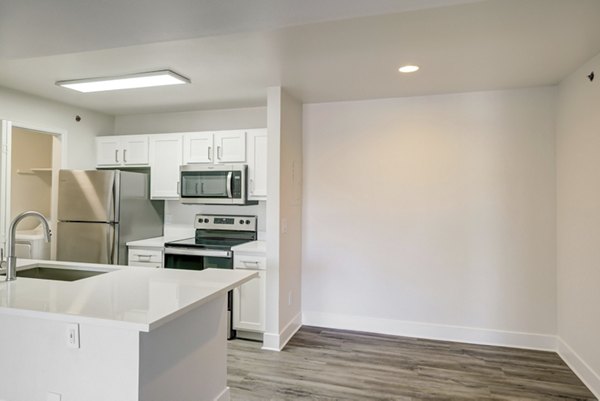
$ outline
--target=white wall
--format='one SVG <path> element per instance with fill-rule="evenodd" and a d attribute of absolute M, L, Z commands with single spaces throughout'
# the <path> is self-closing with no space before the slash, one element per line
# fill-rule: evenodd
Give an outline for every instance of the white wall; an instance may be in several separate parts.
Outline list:
<path fill-rule="evenodd" d="M 94 137 L 112 133 L 114 129 L 114 117 L 62 104 L 0 87 L 0 119 L 11 120 L 16 125 L 22 123 L 61 130 L 67 132 L 67 165 L 62 168 L 75 168 L 80 169 L 95 168 L 95 146 Z M 76 114 L 82 117 L 80 122 L 75 121 Z"/>
<path fill-rule="evenodd" d="M 129 115 L 115 116 L 115 133 L 121 135 L 125 134 L 182 132 L 212 130 L 266 128 L 266 107 L 253 107 L 249 108 L 197 111 Z"/>
<path fill-rule="evenodd" d="M 560 353 L 600 398 L 600 314 L 598 310 L 600 303 L 600 155 L 600 54 L 565 79 L 559 87 L 559 101 L 557 129 L 557 210 L 558 245 L 557 255 L 558 277 L 558 333 L 561 340 Z M 586 77 L 592 71 L 596 72 L 597 78 L 591 83 Z"/>
<path fill-rule="evenodd" d="M 267 264 L 266 291 L 265 333 L 263 339 L 263 348 L 278 350 L 281 349 L 280 330 L 279 268 L 280 254 L 280 176 L 281 150 L 281 113 L 282 91 L 281 87 L 269 87 L 267 93 L 268 100 L 267 119 L 268 140 L 267 181 L 267 197 L 268 201 L 267 208 L 266 252 Z"/>
<path fill-rule="evenodd" d="M 302 281 L 302 305 L 304 323 L 317 325 L 427 337 L 544 348 L 553 348 L 556 326 L 555 203 L 555 88 L 530 89 L 304 105 L 304 188 Z"/>
<path fill-rule="evenodd" d="M 270 87 L 268 91 L 268 137 L 267 226 L 267 289 L 266 332 L 263 338 L 263 349 L 281 350 L 301 325 L 301 263 L 302 169 L 302 103 L 290 96 L 280 87 Z"/>
<path fill-rule="evenodd" d="M 279 311 L 280 331 L 284 332 L 294 330 L 296 322 L 301 320 L 301 262 L 302 240 L 302 165 L 303 159 L 302 104 L 283 91 L 281 98 L 281 128 L 280 153 L 280 243 L 279 278 L 280 282 L 279 291 Z"/>

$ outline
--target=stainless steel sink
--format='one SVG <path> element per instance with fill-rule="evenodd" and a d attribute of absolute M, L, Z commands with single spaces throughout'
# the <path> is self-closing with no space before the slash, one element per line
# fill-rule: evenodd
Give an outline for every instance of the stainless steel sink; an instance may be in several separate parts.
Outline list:
<path fill-rule="evenodd" d="M 19 269 L 16 273 L 17 277 L 22 277 L 38 279 L 64 281 L 75 281 L 106 273 L 109 271 L 87 270 L 80 270 L 67 268 L 53 267 L 49 265 L 35 265 L 30 267 L 24 267 L 23 269 Z"/>

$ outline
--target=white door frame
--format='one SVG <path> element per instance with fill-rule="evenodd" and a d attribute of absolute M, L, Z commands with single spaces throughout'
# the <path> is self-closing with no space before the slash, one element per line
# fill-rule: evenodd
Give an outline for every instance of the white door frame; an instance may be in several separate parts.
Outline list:
<path fill-rule="evenodd" d="M 1 136 L 2 140 L 1 149 L 2 153 L 0 171 L 0 186 L 3 190 L 1 194 L 0 221 L 0 246 L 4 249 L 7 238 L 8 230 L 10 222 L 10 202 L 11 198 L 9 189 L 11 188 L 11 172 L 12 128 L 14 127 L 46 133 L 54 137 L 53 145 L 58 141 L 60 146 L 53 146 L 52 163 L 53 163 L 51 205 L 52 232 L 56 233 L 58 202 L 58 169 L 67 167 L 67 130 L 59 128 L 32 123 L 6 120 L 1 120 L 2 124 Z M 51 241 L 51 258 L 55 260 L 56 252 L 56 241 Z"/>
<path fill-rule="evenodd" d="M 5 250 L 6 237 L 9 223 L 8 222 L 9 217 L 10 191 L 6 190 L 10 187 L 10 175 L 11 156 L 9 151 L 10 147 L 11 139 L 12 126 L 10 121 L 5 120 L 1 120 L 1 133 L 0 178 L 0 247 Z"/>

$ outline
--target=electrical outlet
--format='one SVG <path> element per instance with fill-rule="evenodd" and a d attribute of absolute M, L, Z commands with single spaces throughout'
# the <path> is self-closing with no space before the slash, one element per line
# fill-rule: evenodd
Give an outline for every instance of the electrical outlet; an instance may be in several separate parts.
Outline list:
<path fill-rule="evenodd" d="M 76 323 L 69 323 L 71 324 L 67 324 L 67 328 L 66 335 L 67 346 L 70 348 L 76 348 L 76 349 L 80 348 L 80 340 L 79 325 Z"/>
<path fill-rule="evenodd" d="M 288 306 L 291 306 L 292 304 L 292 291 L 289 291 L 288 296 Z"/>

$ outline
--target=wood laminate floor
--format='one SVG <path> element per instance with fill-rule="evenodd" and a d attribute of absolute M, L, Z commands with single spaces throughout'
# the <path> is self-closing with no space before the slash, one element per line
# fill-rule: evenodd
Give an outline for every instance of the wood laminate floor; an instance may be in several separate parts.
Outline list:
<path fill-rule="evenodd" d="M 308 327 L 303 327 L 292 339 L 282 352 L 261 351 L 259 343 L 241 340 L 229 341 L 228 378 L 232 401 L 277 400 L 561 400 L 595 400 L 593 395 L 555 353 L 437 341 Z"/>

